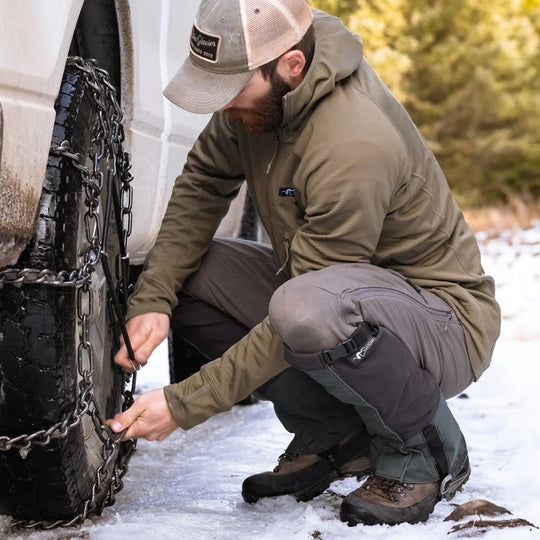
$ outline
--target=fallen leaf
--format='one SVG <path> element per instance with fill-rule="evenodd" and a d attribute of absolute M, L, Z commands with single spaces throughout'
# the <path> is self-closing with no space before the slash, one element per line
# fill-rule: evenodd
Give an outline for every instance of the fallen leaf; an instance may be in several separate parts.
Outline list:
<path fill-rule="evenodd" d="M 470 535 L 463 535 L 466 537 L 477 537 L 477 535 L 486 533 L 488 529 L 492 528 L 499 529 L 523 527 L 532 527 L 537 529 L 539 528 L 526 520 L 517 518 L 519 519 L 501 520 L 472 520 L 462 524 L 454 525 L 448 534 L 459 532 L 468 529 L 473 529 Z"/>
<path fill-rule="evenodd" d="M 504 507 L 498 506 L 486 500 L 473 500 L 461 505 L 457 506 L 450 515 L 445 518 L 444 521 L 458 521 L 468 516 L 476 516 L 480 515 L 489 516 L 494 516 L 506 514 L 512 515 L 510 511 Z"/>

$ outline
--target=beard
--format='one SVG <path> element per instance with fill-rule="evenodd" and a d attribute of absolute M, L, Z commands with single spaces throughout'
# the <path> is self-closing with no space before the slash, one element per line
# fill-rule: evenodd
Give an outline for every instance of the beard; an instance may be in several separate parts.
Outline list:
<path fill-rule="evenodd" d="M 281 124 L 283 120 L 283 97 L 292 89 L 279 75 L 275 74 L 271 78 L 271 87 L 267 93 L 256 100 L 252 108 L 230 108 L 225 111 L 231 119 L 240 121 L 248 132 L 254 134 L 263 134 L 277 129 Z"/>

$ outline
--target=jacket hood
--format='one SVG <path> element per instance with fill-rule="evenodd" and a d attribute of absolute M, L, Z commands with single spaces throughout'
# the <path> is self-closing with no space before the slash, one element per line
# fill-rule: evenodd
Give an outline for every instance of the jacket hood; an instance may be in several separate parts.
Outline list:
<path fill-rule="evenodd" d="M 285 95 L 283 99 L 284 111 L 284 117 L 282 127 L 287 130 L 296 128 L 303 123 L 304 119 L 314 105 L 323 97 L 332 91 L 338 82 L 348 77 L 358 69 L 362 62 L 363 45 L 360 38 L 352 33 L 339 19 L 322 11 L 313 9 L 313 25 L 315 33 L 315 49 L 312 63 L 303 81 L 297 88 Z"/>

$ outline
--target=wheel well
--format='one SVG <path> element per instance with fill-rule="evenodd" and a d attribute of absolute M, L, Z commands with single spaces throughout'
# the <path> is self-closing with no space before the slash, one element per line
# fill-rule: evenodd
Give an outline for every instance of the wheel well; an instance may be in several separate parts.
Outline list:
<path fill-rule="evenodd" d="M 97 60 L 99 66 L 108 71 L 110 80 L 117 90 L 119 97 L 121 90 L 121 60 L 119 28 L 114 0 L 85 0 L 79 16 L 68 54 L 88 58 L 93 58 Z"/>

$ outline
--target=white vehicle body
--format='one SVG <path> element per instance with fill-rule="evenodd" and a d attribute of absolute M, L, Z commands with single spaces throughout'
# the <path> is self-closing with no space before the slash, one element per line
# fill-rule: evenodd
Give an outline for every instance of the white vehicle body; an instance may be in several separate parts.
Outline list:
<path fill-rule="evenodd" d="M 175 180 L 196 137 L 210 117 L 187 113 L 164 99 L 162 91 L 187 56 L 191 28 L 200 0 L 0 0 L 0 478 L 0 513 L 6 512 L 19 519 L 50 524 L 82 522 L 112 503 L 134 445 L 127 442 L 118 443 L 103 423 L 129 404 L 134 382 L 116 368 L 113 359 L 121 341 L 130 280 L 134 278 L 155 240 Z M 240 194 L 217 234 L 235 236 L 241 231 L 245 196 Z M 116 139 L 117 103 L 110 91 L 111 84 L 116 90 L 122 112 L 125 140 L 121 146 Z M 182 359 L 182 349 L 170 344 L 172 383 L 189 374 L 172 368 Z M 127 261 L 123 240 L 131 225 Z M 127 173 L 124 152 L 130 153 L 132 169 Z M 81 56 L 78 60 L 65 63 L 69 56 Z M 244 224 L 252 225 L 251 213 Z"/>
<path fill-rule="evenodd" d="M 188 55 L 188 41 L 199 0 L 114 0 L 115 25 L 96 29 L 96 35 L 117 32 L 119 41 L 120 91 L 126 137 L 125 148 L 131 154 L 134 192 L 133 229 L 128 246 L 132 263 L 141 264 L 155 240 L 175 178 L 181 170 L 190 147 L 209 117 L 189 113 L 174 106 L 163 97 L 162 90 Z M 0 267 L 14 263 L 31 237 L 47 161 L 55 115 L 54 104 L 61 82 L 66 60 L 81 10 L 92 2 L 88 9 L 97 9 L 98 4 L 114 4 L 111 0 L 72 0 L 0 0 Z M 239 196 L 217 234 L 232 235 L 237 234 L 244 200 Z"/>

